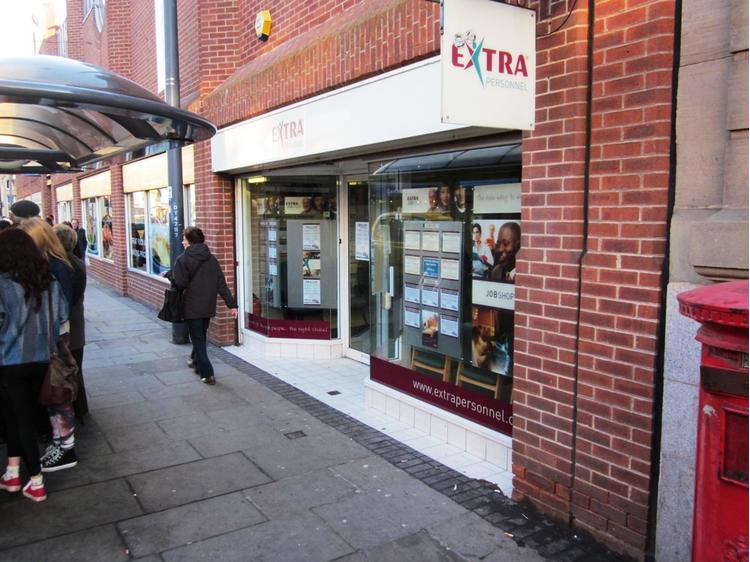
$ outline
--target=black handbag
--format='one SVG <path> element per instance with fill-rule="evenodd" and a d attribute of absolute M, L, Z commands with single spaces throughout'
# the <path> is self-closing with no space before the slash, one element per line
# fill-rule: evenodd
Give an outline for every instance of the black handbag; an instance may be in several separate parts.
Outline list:
<path fill-rule="evenodd" d="M 48 343 L 50 352 L 50 360 L 39 394 L 39 403 L 45 405 L 56 405 L 70 403 L 76 399 L 78 391 L 78 365 L 64 341 L 59 339 L 56 345 L 53 341 L 52 302 L 50 289 L 48 293 L 49 311 Z"/>
<path fill-rule="evenodd" d="M 164 302 L 162 307 L 157 316 L 161 320 L 174 323 L 183 322 L 184 320 L 184 298 L 183 291 L 174 287 L 170 287 L 164 291 Z"/>

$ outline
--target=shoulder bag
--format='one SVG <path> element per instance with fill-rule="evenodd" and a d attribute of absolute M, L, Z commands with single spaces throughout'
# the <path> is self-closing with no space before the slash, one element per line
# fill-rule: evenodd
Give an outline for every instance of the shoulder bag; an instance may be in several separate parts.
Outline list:
<path fill-rule="evenodd" d="M 48 301 L 49 305 L 48 316 L 48 342 L 50 354 L 50 361 L 39 394 L 39 402 L 44 405 L 55 405 L 69 403 L 76 399 L 78 388 L 78 366 L 66 343 L 58 338 L 56 345 L 53 339 L 53 313 L 51 289 L 48 289 Z"/>
<path fill-rule="evenodd" d="M 157 315 L 158 318 L 164 321 L 174 323 L 184 322 L 184 289 L 179 289 L 173 285 L 164 290 L 164 301 L 161 309 Z M 203 264 L 202 261 L 192 274 L 195 275 Z"/>

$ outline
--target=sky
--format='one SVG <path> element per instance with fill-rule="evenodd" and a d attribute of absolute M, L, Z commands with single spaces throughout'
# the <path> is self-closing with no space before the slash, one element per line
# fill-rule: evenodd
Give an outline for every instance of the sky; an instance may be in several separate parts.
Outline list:
<path fill-rule="evenodd" d="M 0 50 L 0 57 L 10 57 L 34 54 L 34 26 L 32 22 L 32 16 L 35 12 L 41 15 L 41 7 L 43 3 L 50 3 L 55 5 L 57 13 L 64 14 L 65 0 L 15 0 L 0 0 Z"/>

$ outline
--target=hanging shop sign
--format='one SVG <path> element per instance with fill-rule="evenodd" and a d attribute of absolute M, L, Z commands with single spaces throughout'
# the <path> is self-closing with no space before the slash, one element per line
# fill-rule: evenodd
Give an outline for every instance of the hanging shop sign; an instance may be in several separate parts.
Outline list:
<path fill-rule="evenodd" d="M 532 10 L 488 0 L 445 0 L 443 33 L 441 45 L 441 72 L 442 88 L 441 117 L 442 123 L 449 123 L 506 129 L 529 130 L 534 129 L 536 64 L 535 53 L 536 13 Z"/>

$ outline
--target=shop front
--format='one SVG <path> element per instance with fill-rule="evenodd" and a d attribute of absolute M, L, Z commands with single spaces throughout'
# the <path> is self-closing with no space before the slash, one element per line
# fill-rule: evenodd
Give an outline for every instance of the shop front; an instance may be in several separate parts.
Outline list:
<path fill-rule="evenodd" d="M 440 124 L 438 100 L 405 100 L 399 93 L 439 81 L 438 62 L 435 58 L 219 131 L 213 145 L 214 170 L 236 176 L 238 282 L 243 346 L 265 356 L 329 359 L 345 356 L 371 365 L 365 395 L 372 405 L 398 400 L 415 404 L 426 415 L 475 430 L 475 435 L 494 441 L 511 432 L 515 258 L 521 243 L 521 133 Z M 503 456 L 506 467 L 510 440 L 505 439 Z"/>

